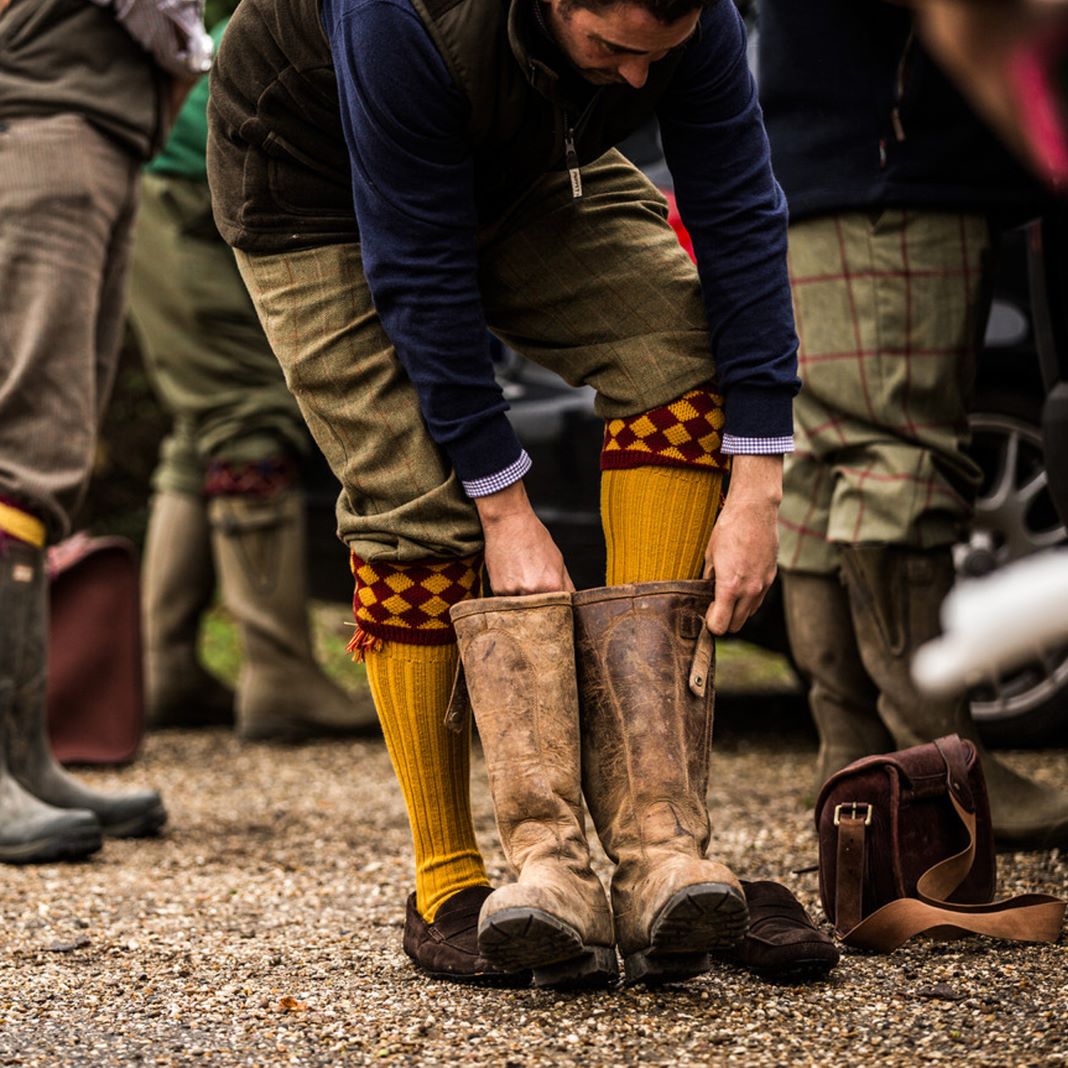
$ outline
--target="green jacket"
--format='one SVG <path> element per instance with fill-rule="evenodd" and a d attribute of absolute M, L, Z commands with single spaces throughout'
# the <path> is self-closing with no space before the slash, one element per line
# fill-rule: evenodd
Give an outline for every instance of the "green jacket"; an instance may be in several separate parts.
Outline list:
<path fill-rule="evenodd" d="M 145 169 L 153 173 L 178 176 L 203 181 L 207 178 L 205 155 L 207 139 L 207 109 L 209 90 L 209 77 L 205 75 L 199 79 L 190 92 L 177 117 L 173 128 L 164 148 L 149 164 Z M 217 47 L 229 20 L 225 18 L 211 30 L 211 36 Z"/>

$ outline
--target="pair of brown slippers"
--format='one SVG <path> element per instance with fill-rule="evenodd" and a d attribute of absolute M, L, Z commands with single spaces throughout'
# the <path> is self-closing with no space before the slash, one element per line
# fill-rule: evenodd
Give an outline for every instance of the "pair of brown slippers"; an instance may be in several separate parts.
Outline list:
<path fill-rule="evenodd" d="M 838 962 L 840 954 L 832 939 L 814 925 L 798 900 L 784 885 L 766 881 L 742 882 L 749 912 L 749 926 L 746 936 L 732 951 L 717 953 L 717 959 L 733 963 L 768 980 L 787 984 L 822 980 Z M 434 977 L 455 981 L 523 987 L 532 980 L 529 972 L 501 972 L 493 969 L 479 954 L 477 936 L 479 913 L 491 887 L 470 887 L 455 894 L 440 907 L 433 923 L 427 923 L 416 909 L 414 892 L 408 899 L 403 948 L 419 970 Z"/>

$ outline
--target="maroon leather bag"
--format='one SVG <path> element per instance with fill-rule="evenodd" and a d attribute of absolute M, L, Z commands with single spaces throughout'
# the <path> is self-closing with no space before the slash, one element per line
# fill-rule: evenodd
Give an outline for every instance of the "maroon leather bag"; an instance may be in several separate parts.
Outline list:
<path fill-rule="evenodd" d="M 144 720 L 138 560 L 133 543 L 119 537 L 92 537 L 82 532 L 49 549 L 50 591 L 49 661 L 46 710 L 48 732 L 56 759 L 65 764 L 122 764 L 134 759 L 142 739 Z"/>
<path fill-rule="evenodd" d="M 823 787 L 816 805 L 821 900 L 839 938 L 856 947 L 888 952 L 921 932 L 949 938 L 975 932 L 1020 941 L 1056 941 L 1061 930 L 1066 903 L 1049 895 L 1033 894 L 995 902 L 996 863 L 986 787 L 975 746 L 953 734 L 924 745 L 856 761 L 830 778 Z"/>

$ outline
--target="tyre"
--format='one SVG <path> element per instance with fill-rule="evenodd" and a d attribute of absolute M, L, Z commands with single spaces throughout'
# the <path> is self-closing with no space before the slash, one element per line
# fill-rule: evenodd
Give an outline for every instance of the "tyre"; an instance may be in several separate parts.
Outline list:
<path fill-rule="evenodd" d="M 954 547 L 954 559 L 960 578 L 981 576 L 1038 551 L 1067 543 L 1068 535 L 1048 491 L 1046 466 L 1040 422 L 1041 396 L 1002 390 L 984 389 L 977 397 L 971 420 L 973 436 L 972 453 L 983 470 L 983 481 L 977 497 L 974 520 L 967 540 Z M 1068 726 L 1068 646 L 1045 649 L 1033 661 L 971 691 L 972 716 L 988 744 L 1009 747 L 1037 746 L 1050 742 Z"/>

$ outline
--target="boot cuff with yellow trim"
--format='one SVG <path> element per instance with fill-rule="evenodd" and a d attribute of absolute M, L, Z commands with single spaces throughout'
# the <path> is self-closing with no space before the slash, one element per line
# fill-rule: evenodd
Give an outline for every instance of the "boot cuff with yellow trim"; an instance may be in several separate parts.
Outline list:
<path fill-rule="evenodd" d="M 46 545 L 47 531 L 44 522 L 24 505 L 20 502 L 11 498 L 0 496 L 0 548 L 7 541 L 23 542 L 39 550 Z"/>

